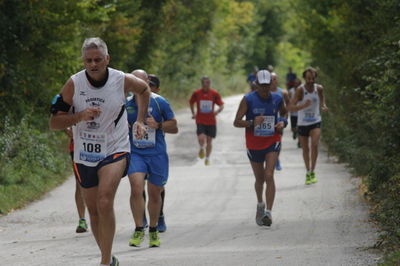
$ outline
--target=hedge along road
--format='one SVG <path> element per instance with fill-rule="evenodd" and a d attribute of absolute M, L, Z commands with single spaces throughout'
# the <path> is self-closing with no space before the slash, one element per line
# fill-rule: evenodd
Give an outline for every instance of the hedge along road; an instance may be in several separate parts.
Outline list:
<path fill-rule="evenodd" d="M 244 140 L 244 129 L 233 128 L 232 124 L 241 95 L 225 98 L 226 108 L 218 118 L 219 128 L 210 167 L 196 158 L 198 150 L 195 135 L 195 125 L 188 110 L 178 111 L 177 116 L 181 133 L 168 137 L 171 167 L 169 181 L 167 185 L 165 214 L 168 230 L 161 235 L 161 248 L 147 249 L 147 236 L 142 248 L 129 247 L 128 242 L 134 227 L 128 201 L 130 190 L 128 179 L 124 178 L 120 185 L 115 203 L 117 222 L 117 230 L 113 249 L 122 265 L 374 265 L 378 256 L 369 249 L 376 239 L 376 232 L 368 222 L 368 206 L 358 196 L 359 180 L 351 177 L 345 167 L 330 160 L 326 152 L 321 151 L 317 168 L 319 182 L 311 186 L 304 186 L 304 168 L 300 150 L 292 139 L 289 128 L 285 133 L 281 158 L 284 171 L 276 172 L 277 195 L 273 212 L 274 223 L 271 228 L 257 226 L 255 222 L 256 200 L 253 186 L 254 180 L 246 154 Z M 1 265 L 99 265 L 99 254 L 91 233 L 76 234 L 77 216 L 74 201 L 74 180 L 72 176 L 68 181 L 25 209 L 19 210 L 0 218 L 0 251 Z"/>

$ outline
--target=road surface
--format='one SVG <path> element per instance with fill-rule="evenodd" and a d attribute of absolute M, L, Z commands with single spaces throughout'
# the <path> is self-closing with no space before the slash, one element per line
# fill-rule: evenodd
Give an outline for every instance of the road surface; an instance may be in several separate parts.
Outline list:
<path fill-rule="evenodd" d="M 273 214 L 274 223 L 271 228 L 260 227 L 255 224 L 256 199 L 253 189 L 254 180 L 245 151 L 244 140 L 244 129 L 233 128 L 232 123 L 241 95 L 225 98 L 226 107 L 219 117 L 218 137 L 215 142 L 211 166 L 205 166 L 196 156 L 198 150 L 195 135 L 195 127 L 187 109 L 177 113 L 180 130 L 178 135 L 168 137 L 171 164 L 170 177 L 167 187 L 165 212 L 168 232 L 161 234 L 162 247 L 147 249 L 147 238 L 142 248 L 129 247 L 128 242 L 134 227 L 129 207 L 129 182 L 125 177 L 120 184 L 115 204 L 117 223 L 114 251 L 122 266 L 127 265 L 374 265 L 378 256 L 369 249 L 376 239 L 376 232 L 368 221 L 368 207 L 358 194 L 359 180 L 351 176 L 345 167 L 330 160 L 325 152 L 321 150 L 317 170 L 319 183 L 309 186 L 304 185 L 305 173 L 300 150 L 291 138 L 290 129 L 286 130 L 281 157 L 283 171 L 276 173 L 277 194 Z M 0 219 L 0 265 L 99 265 L 99 252 L 91 233 L 76 234 L 77 217 L 73 197 L 75 180 L 71 177 L 68 181 L 25 209 L 16 211 Z"/>

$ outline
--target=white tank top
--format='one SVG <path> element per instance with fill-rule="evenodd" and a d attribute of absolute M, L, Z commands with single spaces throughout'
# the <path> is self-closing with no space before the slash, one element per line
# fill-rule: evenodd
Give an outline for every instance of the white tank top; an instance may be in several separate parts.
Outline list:
<path fill-rule="evenodd" d="M 320 101 L 317 88 L 317 84 L 314 84 L 314 88 L 312 92 L 308 92 L 304 86 L 303 84 L 301 87 L 303 91 L 303 99 L 297 104 L 301 105 L 304 104 L 307 100 L 311 100 L 312 104 L 308 107 L 298 111 L 298 125 L 301 126 L 306 126 L 315 124 L 321 122 L 320 107 Z"/>
<path fill-rule="evenodd" d="M 101 110 L 101 114 L 93 120 L 89 121 L 81 121 L 73 127 L 74 149 L 74 162 L 86 165 L 87 166 L 94 167 L 106 157 L 115 153 L 126 152 L 130 152 L 130 148 L 128 130 L 127 114 L 125 110 L 125 106 L 126 100 L 124 90 L 125 73 L 111 68 L 108 68 L 109 73 L 107 82 L 102 88 L 94 88 L 88 81 L 84 69 L 71 77 L 75 87 L 73 99 L 73 105 L 75 113 L 80 112 L 89 107 L 99 107 Z"/>

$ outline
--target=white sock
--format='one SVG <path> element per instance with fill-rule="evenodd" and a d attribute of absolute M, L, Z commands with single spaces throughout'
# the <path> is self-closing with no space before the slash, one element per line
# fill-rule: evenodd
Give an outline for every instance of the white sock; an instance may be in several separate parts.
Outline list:
<path fill-rule="evenodd" d="M 266 210 L 266 212 L 271 214 L 272 211 L 270 210 Z"/>

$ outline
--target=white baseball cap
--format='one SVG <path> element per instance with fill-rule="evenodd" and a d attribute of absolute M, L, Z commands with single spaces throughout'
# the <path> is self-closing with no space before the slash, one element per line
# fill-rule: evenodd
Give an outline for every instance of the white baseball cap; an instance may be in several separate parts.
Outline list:
<path fill-rule="evenodd" d="M 261 70 L 257 72 L 257 80 L 258 84 L 270 84 L 271 82 L 271 73 L 269 71 L 265 70 Z"/>

